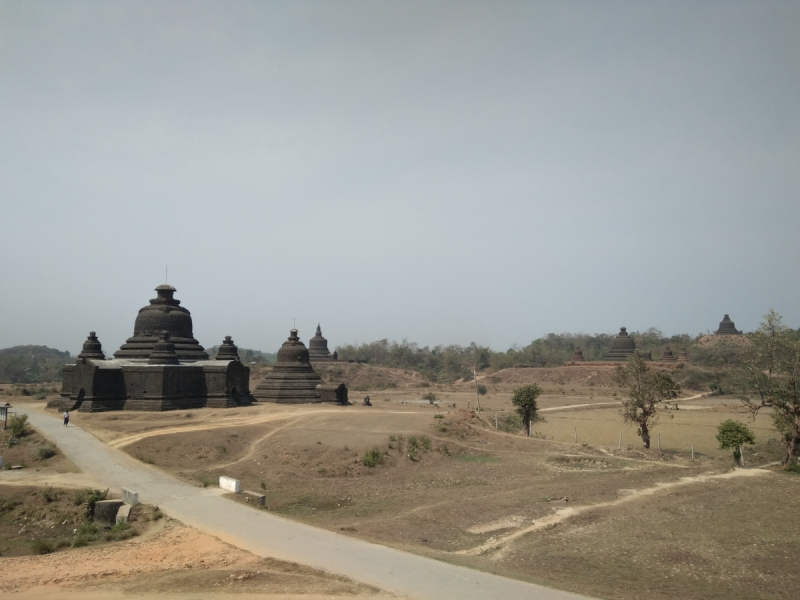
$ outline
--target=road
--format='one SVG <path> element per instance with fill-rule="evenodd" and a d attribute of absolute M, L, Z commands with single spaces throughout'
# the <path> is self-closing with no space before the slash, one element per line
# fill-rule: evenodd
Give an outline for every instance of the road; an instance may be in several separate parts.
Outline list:
<path fill-rule="evenodd" d="M 72 425 L 64 427 L 60 418 L 31 410 L 17 409 L 18 413 L 28 414 L 30 423 L 53 442 L 81 469 L 97 481 L 117 492 L 123 487 L 139 492 L 140 501 L 160 506 L 164 513 L 186 524 L 216 536 L 224 541 L 263 557 L 271 557 L 304 564 L 370 584 L 399 596 L 421 600 L 483 600 L 497 598 L 505 600 L 591 600 L 585 597 L 461 567 L 348 537 L 293 521 L 225 499 L 218 488 L 194 487 L 105 444 L 83 429 Z"/>

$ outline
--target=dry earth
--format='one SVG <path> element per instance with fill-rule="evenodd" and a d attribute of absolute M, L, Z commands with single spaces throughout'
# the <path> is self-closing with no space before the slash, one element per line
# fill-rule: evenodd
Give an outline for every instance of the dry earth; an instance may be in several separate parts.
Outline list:
<path fill-rule="evenodd" d="M 259 405 L 227 411 L 199 410 L 162 414 L 74 414 L 75 422 L 109 443 L 197 485 L 214 485 L 220 474 L 241 478 L 244 488 L 262 491 L 267 497 L 267 509 L 310 524 L 439 559 L 598 597 L 619 598 L 789 598 L 800 596 L 795 566 L 800 560 L 800 477 L 774 468 L 731 471 L 732 457 L 715 446 L 716 425 L 727 418 L 748 420 L 736 399 L 720 397 L 684 400 L 672 418 L 664 417 L 654 432 L 661 435 L 662 450 L 643 451 L 633 428 L 622 424 L 608 368 L 510 369 L 484 378 L 490 393 L 479 398 L 483 411 L 475 414 L 476 396 L 471 384 L 420 387 L 404 372 L 396 373 L 395 387 L 387 386 L 388 370 L 370 367 L 372 407 Z M 494 418 L 510 412 L 512 388 L 534 381 L 546 388 L 539 404 L 547 421 L 537 424 L 535 438 L 493 430 Z M 751 423 L 759 443 L 746 455 L 750 466 L 770 464 L 781 454 L 768 414 Z M 364 466 L 364 454 L 376 448 L 380 463 L 373 467 Z M 421 397 L 430 391 L 437 396 L 437 407 Z"/>

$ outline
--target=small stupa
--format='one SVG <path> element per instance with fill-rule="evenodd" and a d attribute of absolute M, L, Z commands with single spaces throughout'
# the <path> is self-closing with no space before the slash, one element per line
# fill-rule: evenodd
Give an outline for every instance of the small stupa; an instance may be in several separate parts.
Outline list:
<path fill-rule="evenodd" d="M 575 347 L 573 354 L 572 361 L 573 362 L 585 362 L 585 359 L 582 353 L 582 351 L 580 347 Z"/>
<path fill-rule="evenodd" d="M 330 352 L 328 348 L 328 340 L 322 336 L 320 325 L 318 324 L 315 335 L 314 337 L 310 339 L 308 349 L 310 361 L 314 362 L 319 361 L 326 361 L 330 360 Z"/>
<path fill-rule="evenodd" d="M 681 348 L 679 352 L 679 354 L 677 358 L 677 362 L 687 363 L 689 362 L 689 358 L 687 352 L 685 348 Z"/>
<path fill-rule="evenodd" d="M 667 346 L 664 351 L 660 359 L 661 362 L 676 362 L 676 359 L 673 354 L 669 346 Z"/>
<path fill-rule="evenodd" d="M 78 358 L 98 360 L 105 360 L 105 356 L 102 351 L 102 347 L 94 331 L 91 331 L 83 345 L 81 353 L 79 353 Z"/>
<path fill-rule="evenodd" d="M 155 288 L 158 297 L 150 300 L 149 305 L 140 309 L 135 321 L 133 336 L 127 340 L 113 356 L 118 359 L 140 360 L 147 361 L 155 345 L 160 339 L 160 332 L 164 331 L 168 332 L 179 360 L 184 361 L 195 361 L 208 360 L 208 355 L 193 335 L 192 319 L 189 311 L 180 305 L 180 301 L 174 298 L 175 288 L 165 284 Z"/>
<path fill-rule="evenodd" d="M 253 396 L 260 401 L 283 403 L 312 403 L 321 401 L 316 387 L 322 383 L 321 377 L 314 372 L 309 360 L 309 351 L 300 340 L 296 329 L 291 329 L 289 338 L 284 343 L 278 351 L 275 365 L 253 392 Z"/>
<path fill-rule="evenodd" d="M 607 357 L 607 361 L 625 361 L 628 357 L 634 353 L 636 349 L 634 340 L 627 333 L 626 327 L 621 327 L 620 332 L 613 341 L 611 348 Z"/>
<path fill-rule="evenodd" d="M 723 319 L 720 323 L 717 331 L 715 331 L 715 335 L 742 335 L 742 331 L 737 330 L 734 324 L 730 318 L 728 314 L 725 314 Z"/>
<path fill-rule="evenodd" d="M 180 362 L 175 350 L 175 346 L 170 340 L 170 335 L 168 331 L 162 331 L 159 336 L 159 340 L 154 346 L 148 358 L 147 364 L 152 365 L 179 365 Z"/>
<path fill-rule="evenodd" d="M 225 336 L 223 343 L 219 346 L 218 351 L 215 357 L 215 360 L 239 360 L 238 349 L 234 343 L 231 336 Z"/>

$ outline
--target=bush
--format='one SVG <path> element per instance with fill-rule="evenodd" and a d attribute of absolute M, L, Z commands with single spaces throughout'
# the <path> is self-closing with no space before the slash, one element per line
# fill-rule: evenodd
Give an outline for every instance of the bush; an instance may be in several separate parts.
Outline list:
<path fill-rule="evenodd" d="M 477 388 L 478 394 L 482 395 L 486 395 L 488 392 L 487 387 L 481 384 L 477 386 Z"/>
<path fill-rule="evenodd" d="M 363 464 L 368 467 L 374 467 L 383 462 L 384 457 L 382 452 L 376 447 L 370 450 L 366 451 L 362 459 Z"/>
<path fill-rule="evenodd" d="M 52 553 L 55 549 L 54 545 L 51 541 L 47 540 L 35 540 L 31 545 L 34 554 L 42 555 Z"/>
<path fill-rule="evenodd" d="M 408 445 L 410 449 L 415 450 L 418 446 L 418 441 L 416 437 L 414 436 L 409 436 L 408 439 Z"/>
<path fill-rule="evenodd" d="M 87 546 L 89 543 L 89 539 L 84 536 L 78 536 L 73 540 L 72 545 L 73 548 L 78 548 Z"/>
<path fill-rule="evenodd" d="M 419 440 L 420 445 L 425 452 L 430 451 L 431 447 L 429 438 L 425 436 L 421 436 Z"/>
<path fill-rule="evenodd" d="M 522 417 L 515 413 L 511 413 L 499 417 L 497 423 L 498 430 L 508 433 L 516 433 L 523 429 Z"/>
<path fill-rule="evenodd" d="M 15 414 L 8 419 L 8 428 L 14 437 L 19 438 L 26 436 L 31 432 L 28 422 L 28 415 L 24 414 L 21 415 Z"/>
<path fill-rule="evenodd" d="M 105 541 L 119 541 L 128 539 L 139 534 L 131 527 L 130 523 L 116 523 L 104 536 Z"/>
<path fill-rule="evenodd" d="M 55 456 L 57 452 L 55 448 L 51 446 L 39 446 L 32 450 L 33 455 L 39 459 L 44 460 Z"/>
<path fill-rule="evenodd" d="M 429 392 L 427 393 L 422 395 L 422 399 L 427 400 L 432 404 L 437 401 L 437 397 L 433 392 Z"/>
<path fill-rule="evenodd" d="M 89 520 L 93 515 L 94 507 L 97 501 L 105 500 L 108 494 L 108 488 L 104 491 L 87 489 L 77 491 L 73 499 L 73 503 L 77 506 L 78 505 L 85 504 L 84 516 Z"/>
<path fill-rule="evenodd" d="M 42 493 L 43 498 L 45 502 L 50 503 L 59 499 L 59 495 L 55 492 L 48 486 Z"/>

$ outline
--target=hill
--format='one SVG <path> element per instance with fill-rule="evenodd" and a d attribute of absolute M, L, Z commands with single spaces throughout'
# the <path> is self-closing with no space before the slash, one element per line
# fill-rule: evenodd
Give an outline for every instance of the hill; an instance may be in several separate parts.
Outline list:
<path fill-rule="evenodd" d="M 72 355 L 67 351 L 61 351 L 44 346 L 29 345 L 0 349 L 0 383 L 37 383 L 61 380 L 61 370 L 65 364 L 72 361 Z"/>

